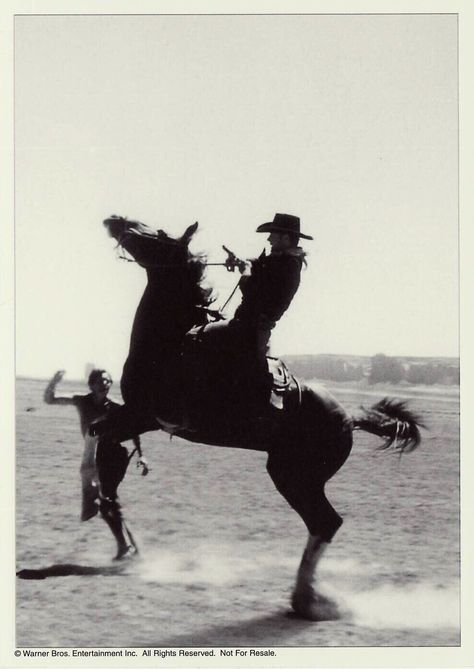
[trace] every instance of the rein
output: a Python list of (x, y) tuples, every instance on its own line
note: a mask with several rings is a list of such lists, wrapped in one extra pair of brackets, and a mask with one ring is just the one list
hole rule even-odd
[[(144, 264), (142, 265), (132, 258), (128, 258), (125, 254), (124, 249), (119, 240), (116, 247), (117, 254), (117, 258), (124, 261), (139, 264), (146, 269), (147, 267), (159, 269), (166, 269), (183, 268), (183, 263), (175, 264)], [(229, 296), (221, 308), (216, 311), (216, 314), (221, 314), (233, 297), (239, 285), (240, 279), (239, 279)], [(216, 266), (223, 266), (227, 268), (227, 264), (224, 262), (202, 262), (203, 267)], [(157, 238), (150, 235), (146, 235), (149, 237)], [(164, 243), (162, 239), (158, 241)]]
[[(117, 258), (124, 261), (139, 264), (144, 267), (156, 268), (161, 269), (182, 268), (184, 267), (182, 263), (170, 264), (163, 264), (155, 263), (157, 264), (148, 263), (143, 265), (134, 259), (132, 258), (128, 258), (123, 252), (123, 248), (119, 242), (117, 246)], [(227, 266), (225, 262), (202, 262), (202, 265), (206, 267), (211, 266)]]
[(240, 279), (239, 279), (236, 284), (234, 288), (226, 301), (223, 305), (219, 310), (219, 311), (223, 311), (231, 300), (235, 293), (239, 285), (240, 281)]

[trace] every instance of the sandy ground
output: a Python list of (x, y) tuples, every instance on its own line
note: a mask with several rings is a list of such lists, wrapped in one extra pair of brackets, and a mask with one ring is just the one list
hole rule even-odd
[[(191, 444), (158, 432), (144, 437), (144, 448), (153, 471), (141, 478), (133, 462), (120, 489), (123, 509), (141, 547), (142, 557), (118, 574), (100, 573), (31, 580), (17, 579), (17, 646), (127, 647), (250, 646), (256, 647), (455, 646), (460, 644), (459, 609), (459, 397), (453, 389), (391, 389), (389, 395), (412, 396), (412, 408), (423, 413), (430, 428), (419, 450), (402, 458), (376, 451), (377, 438), (356, 432), (354, 449), (348, 461), (326, 488), (330, 499), (345, 521), (321, 563), (318, 586), (339, 603), (344, 615), (338, 620), (316, 623), (299, 620), (289, 615), (289, 596), (306, 538), (306, 527), (273, 486), (265, 470), (265, 454)], [(110, 531), (99, 517), (81, 524), (79, 468), (82, 446), (77, 415), (73, 408), (42, 404), (43, 381), (19, 380), (17, 387), (17, 569), (35, 569), (62, 564), (109, 568), (115, 547)], [(382, 389), (363, 390), (343, 384), (330, 387), (345, 407), (354, 412), (360, 404), (369, 405), (387, 393)], [(84, 386), (71, 384), (65, 390), (84, 392)]]

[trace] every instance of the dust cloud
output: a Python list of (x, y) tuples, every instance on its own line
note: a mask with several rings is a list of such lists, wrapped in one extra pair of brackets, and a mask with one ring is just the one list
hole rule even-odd
[[(325, 559), (319, 573), (318, 591), (336, 601), (347, 617), (355, 626), (376, 629), (427, 629), (459, 627), (460, 619), (459, 591), (456, 584), (440, 584), (425, 582), (414, 582), (408, 578), (406, 584), (399, 575), (397, 584), (386, 583), (387, 575), (377, 564), (364, 564), (354, 559)], [(133, 567), (138, 577), (148, 582), (177, 583), (211, 588), (228, 586), (238, 582), (256, 579), (274, 569), (292, 569), (296, 575), (297, 561), (274, 555), (242, 554), (238, 546), (232, 547), (201, 545), (198, 551), (194, 546), (191, 552), (173, 552), (159, 551), (149, 552)]]
[(455, 585), (439, 586), (428, 583), (419, 583), (406, 585), (382, 585), (373, 590), (354, 594), (348, 593), (342, 594), (345, 602), (352, 612), (353, 622), (359, 626), (369, 627), (379, 629), (409, 629), (458, 628), (460, 623), (459, 602), (459, 592)]

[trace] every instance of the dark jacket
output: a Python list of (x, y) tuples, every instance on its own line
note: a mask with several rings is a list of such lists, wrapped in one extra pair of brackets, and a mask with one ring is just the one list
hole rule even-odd
[(266, 255), (264, 251), (261, 256), (253, 261), (250, 276), (242, 276), (239, 286), (242, 294), (242, 300), (234, 315), (234, 320), (247, 327), (267, 330), (271, 330), (288, 308), (300, 284), (300, 275), (303, 263), (304, 252), (298, 247), (282, 253)]

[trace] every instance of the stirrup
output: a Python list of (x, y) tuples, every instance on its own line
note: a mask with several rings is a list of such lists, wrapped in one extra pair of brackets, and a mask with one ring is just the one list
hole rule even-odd
[(272, 388), (272, 390), (270, 396), (270, 405), (280, 411), (284, 410), (284, 403), (283, 401), (284, 399), (282, 394), (278, 393)]

